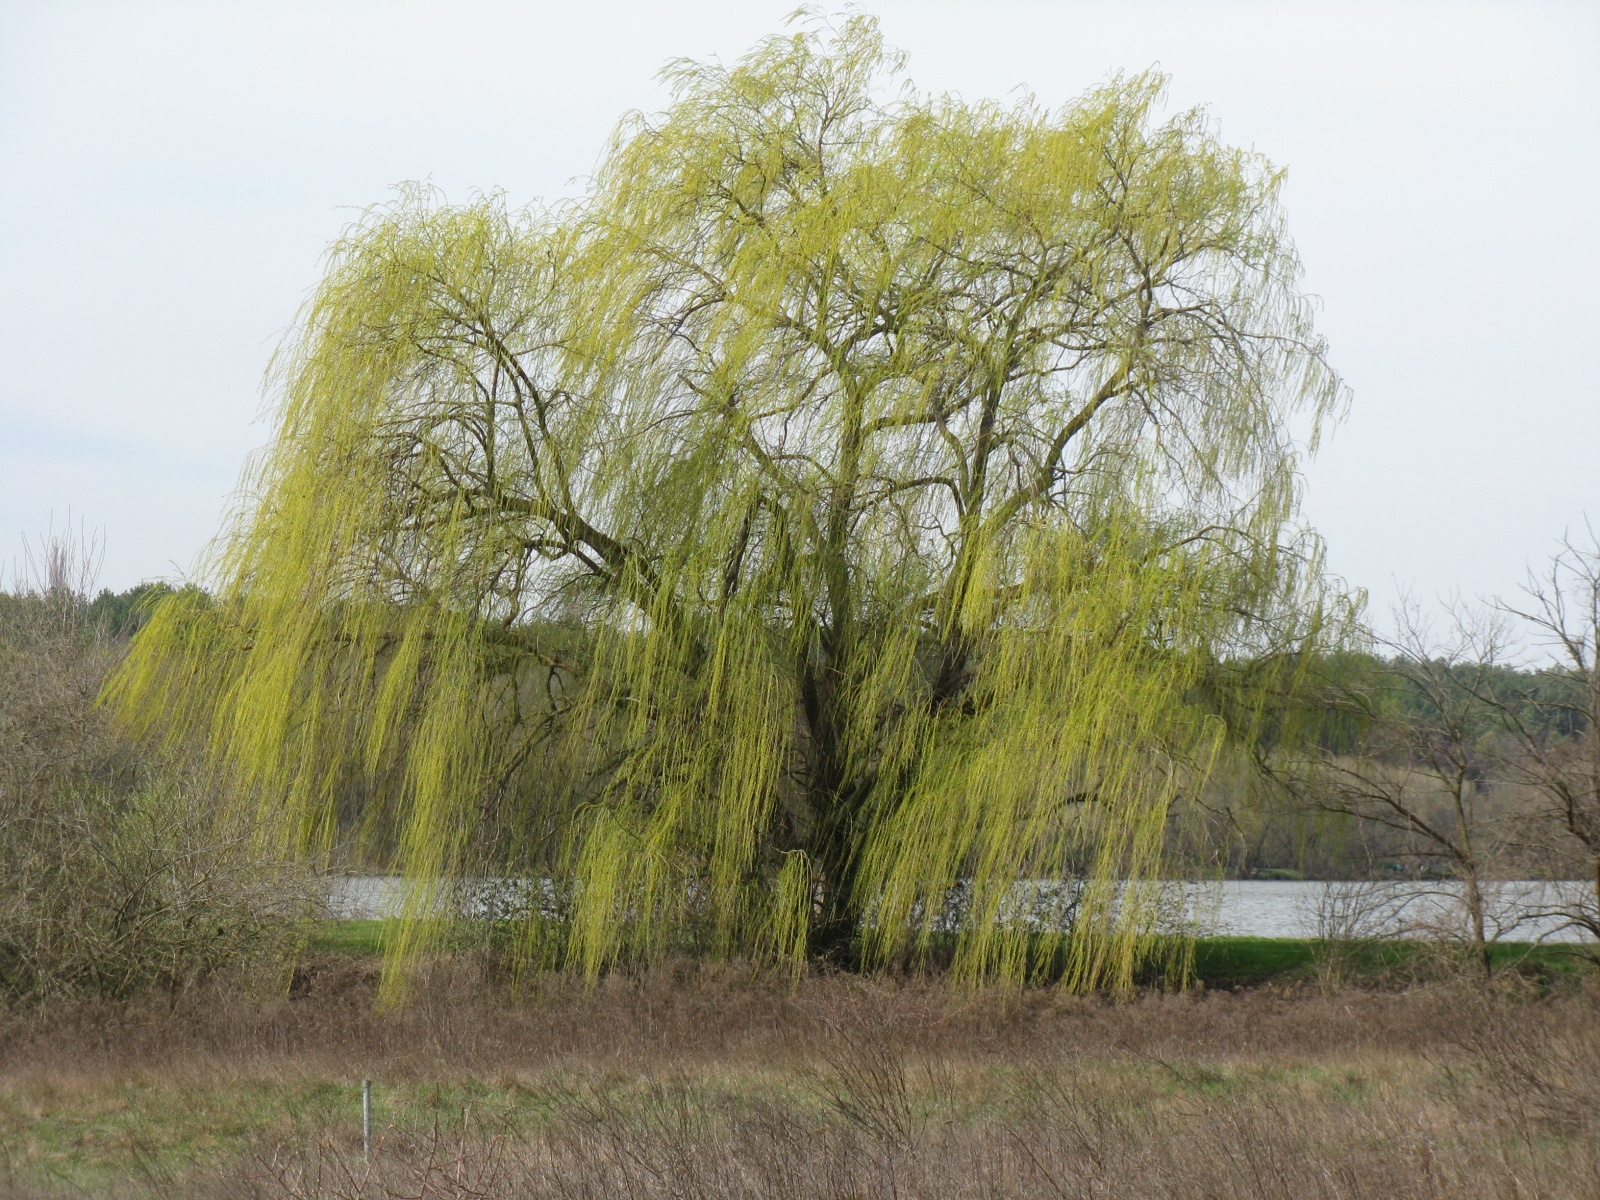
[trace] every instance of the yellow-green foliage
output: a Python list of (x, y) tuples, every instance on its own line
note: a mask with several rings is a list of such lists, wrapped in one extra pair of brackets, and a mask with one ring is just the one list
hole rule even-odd
[(527, 918), (526, 953), (601, 968), (693, 939), (710, 952), (799, 959), (859, 935), (875, 961), (898, 960), (953, 924), (963, 971), (1016, 977), (1027, 970), (1029, 879), (1087, 879), (1070, 948), (1077, 983), (1123, 982), (1152, 929), (1150, 888), (1169, 799), (1209, 766), (1221, 728), (1189, 699), (1208, 666), (1231, 657), (1304, 651), (1321, 626), (1315, 545), (1295, 530), (1295, 413), (1312, 435), (1342, 397), (1313, 330), (1275, 200), (1281, 176), (1257, 156), (1218, 143), (1198, 110), (1159, 120), (1160, 77), (1116, 80), (1057, 111), (893, 90), (898, 64), (866, 17), (836, 31), (770, 38), (733, 67), (680, 62), (667, 71), (677, 98), (664, 114), (624, 121), (588, 193), (554, 209), (513, 212), (497, 196), (449, 207), (414, 189), (346, 234), (279, 365), (282, 424), (211, 570), (212, 605), (178, 594), (156, 613), (114, 689), (122, 712), (154, 733), (204, 737), (240, 787), (316, 847), (353, 821), (419, 883), (398, 964), (438, 932), (436, 887), (465, 867), (551, 881)]

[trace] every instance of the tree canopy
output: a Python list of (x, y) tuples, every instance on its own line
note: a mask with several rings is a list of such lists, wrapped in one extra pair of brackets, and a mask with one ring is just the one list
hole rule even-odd
[[(1202, 110), (1161, 118), (1162, 77), (1118, 78), (1057, 110), (918, 93), (868, 17), (764, 40), (736, 64), (674, 63), (667, 111), (625, 119), (587, 192), (574, 201), (514, 211), (497, 195), (453, 207), (416, 188), (346, 232), (276, 369), (281, 423), (199, 593), (175, 594), (156, 611), (113, 689), (123, 712), (148, 731), (204, 739), (237, 788), (318, 846), (351, 827), (390, 844), (427, 914), (431, 884), (465, 870), (538, 881), (523, 914), (525, 954), (599, 969), (693, 940), (713, 952), (802, 960), (859, 938), (869, 960), (890, 961), (951, 932), (961, 970), (1016, 975), (1067, 891), (1038, 881), (1074, 878), (1073, 980), (1124, 981), (1144, 937), (1168, 802), (1217, 752), (1223, 723), (1196, 698), (1219, 662), (1292, 659), (1325, 628), (1316, 544), (1295, 525), (1298, 454), (1343, 399), (1317, 338), (1277, 201), (1282, 175), (1258, 156), (1220, 143)], [(412, 921), (400, 959), (434, 926)]]

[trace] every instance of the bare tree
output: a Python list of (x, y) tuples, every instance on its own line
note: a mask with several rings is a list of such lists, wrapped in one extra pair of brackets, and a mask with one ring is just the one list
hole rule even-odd
[(1391, 833), (1390, 850), (1428, 865), (1427, 874), (1455, 881), (1473, 955), (1486, 977), (1492, 971), (1491, 944), (1504, 932), (1491, 909), (1492, 880), (1516, 841), (1519, 792), (1500, 785), (1493, 770), (1500, 710), (1483, 699), (1495, 695), (1496, 677), (1505, 675), (1511, 637), (1507, 620), (1457, 607), (1450, 612), (1447, 632), (1439, 637), (1410, 602), (1397, 611), (1398, 633), (1377, 645), (1391, 656), (1360, 679), (1335, 685), (1333, 702), (1356, 713), (1364, 731), (1347, 754), (1315, 748), (1275, 758), (1267, 767), (1306, 810), (1350, 816)]
[(1544, 848), (1570, 860), (1576, 858), (1593, 884), (1593, 894), (1560, 906), (1559, 914), (1568, 924), (1600, 937), (1600, 723), (1600, 539), (1591, 527), (1583, 543), (1566, 537), (1542, 571), (1531, 572), (1520, 602), (1497, 601), (1495, 608), (1503, 617), (1519, 621), (1545, 656), (1534, 664), (1523, 686), (1512, 692), (1481, 687), (1474, 698), (1493, 714), (1503, 742), (1497, 772), (1528, 789), (1536, 798), (1538, 824), (1546, 834)]

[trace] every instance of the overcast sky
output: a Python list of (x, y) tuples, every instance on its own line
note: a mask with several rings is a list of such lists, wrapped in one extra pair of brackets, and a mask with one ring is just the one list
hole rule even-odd
[[(104, 585), (183, 576), (217, 527), (246, 455), (269, 438), (259, 383), (269, 355), (318, 275), (322, 249), (359, 208), (384, 200), (398, 181), (428, 179), (454, 199), (497, 187), (516, 200), (570, 194), (625, 109), (663, 106), (656, 71), (674, 56), (734, 58), (762, 35), (779, 31), (794, 2), (492, 2), (488, 0), (206, 0), (195, 2), (0, 0), (0, 564), (20, 557), (24, 537), (73, 521), (104, 533)], [(1516, 2), (1053, 3), (885, 1), (869, 5), (920, 87), (981, 98), (1025, 87), (1053, 106), (1116, 72), (1157, 66), (1170, 74), (1173, 106), (1207, 105), (1225, 137), (1288, 167), (1287, 212), (1335, 359), (1355, 393), (1350, 415), (1308, 470), (1306, 514), (1327, 540), (1331, 566), (1385, 608), (1401, 588), (1423, 598), (1508, 592), (1563, 532), (1600, 519), (1600, 402), (1595, 383), (1600, 252), (1600, 3)]]

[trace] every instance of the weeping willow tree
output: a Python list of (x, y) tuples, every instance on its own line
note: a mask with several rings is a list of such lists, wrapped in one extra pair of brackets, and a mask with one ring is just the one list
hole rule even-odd
[(122, 713), (153, 736), (203, 740), (239, 795), (281, 817), (305, 849), (357, 831), (414, 881), (395, 963), (421, 952), (439, 929), (438, 889), (464, 873), (525, 881), (523, 957), (598, 970), (683, 946), (798, 963), (857, 943), (869, 962), (899, 961), (943, 937), (964, 973), (1018, 977), (1042, 938), (1068, 929), (1074, 983), (1124, 982), (1149, 935), (1167, 806), (1218, 754), (1228, 724), (1199, 699), (1224, 662), (1295, 662), (1326, 629), (1314, 544), (1295, 525), (1298, 426), (1314, 435), (1342, 398), (1312, 325), (1276, 200), (1282, 176), (1256, 156), (1218, 143), (1202, 111), (1159, 118), (1162, 78), (1118, 79), (1057, 111), (888, 90), (902, 68), (868, 17), (765, 41), (732, 67), (685, 62), (668, 68), (672, 106), (623, 123), (586, 194), (556, 208), (513, 211), (495, 196), (451, 207), (415, 189), (347, 231), (277, 368), (281, 424), (209, 566), (209, 597), (177, 593), (155, 613), (113, 689)]

